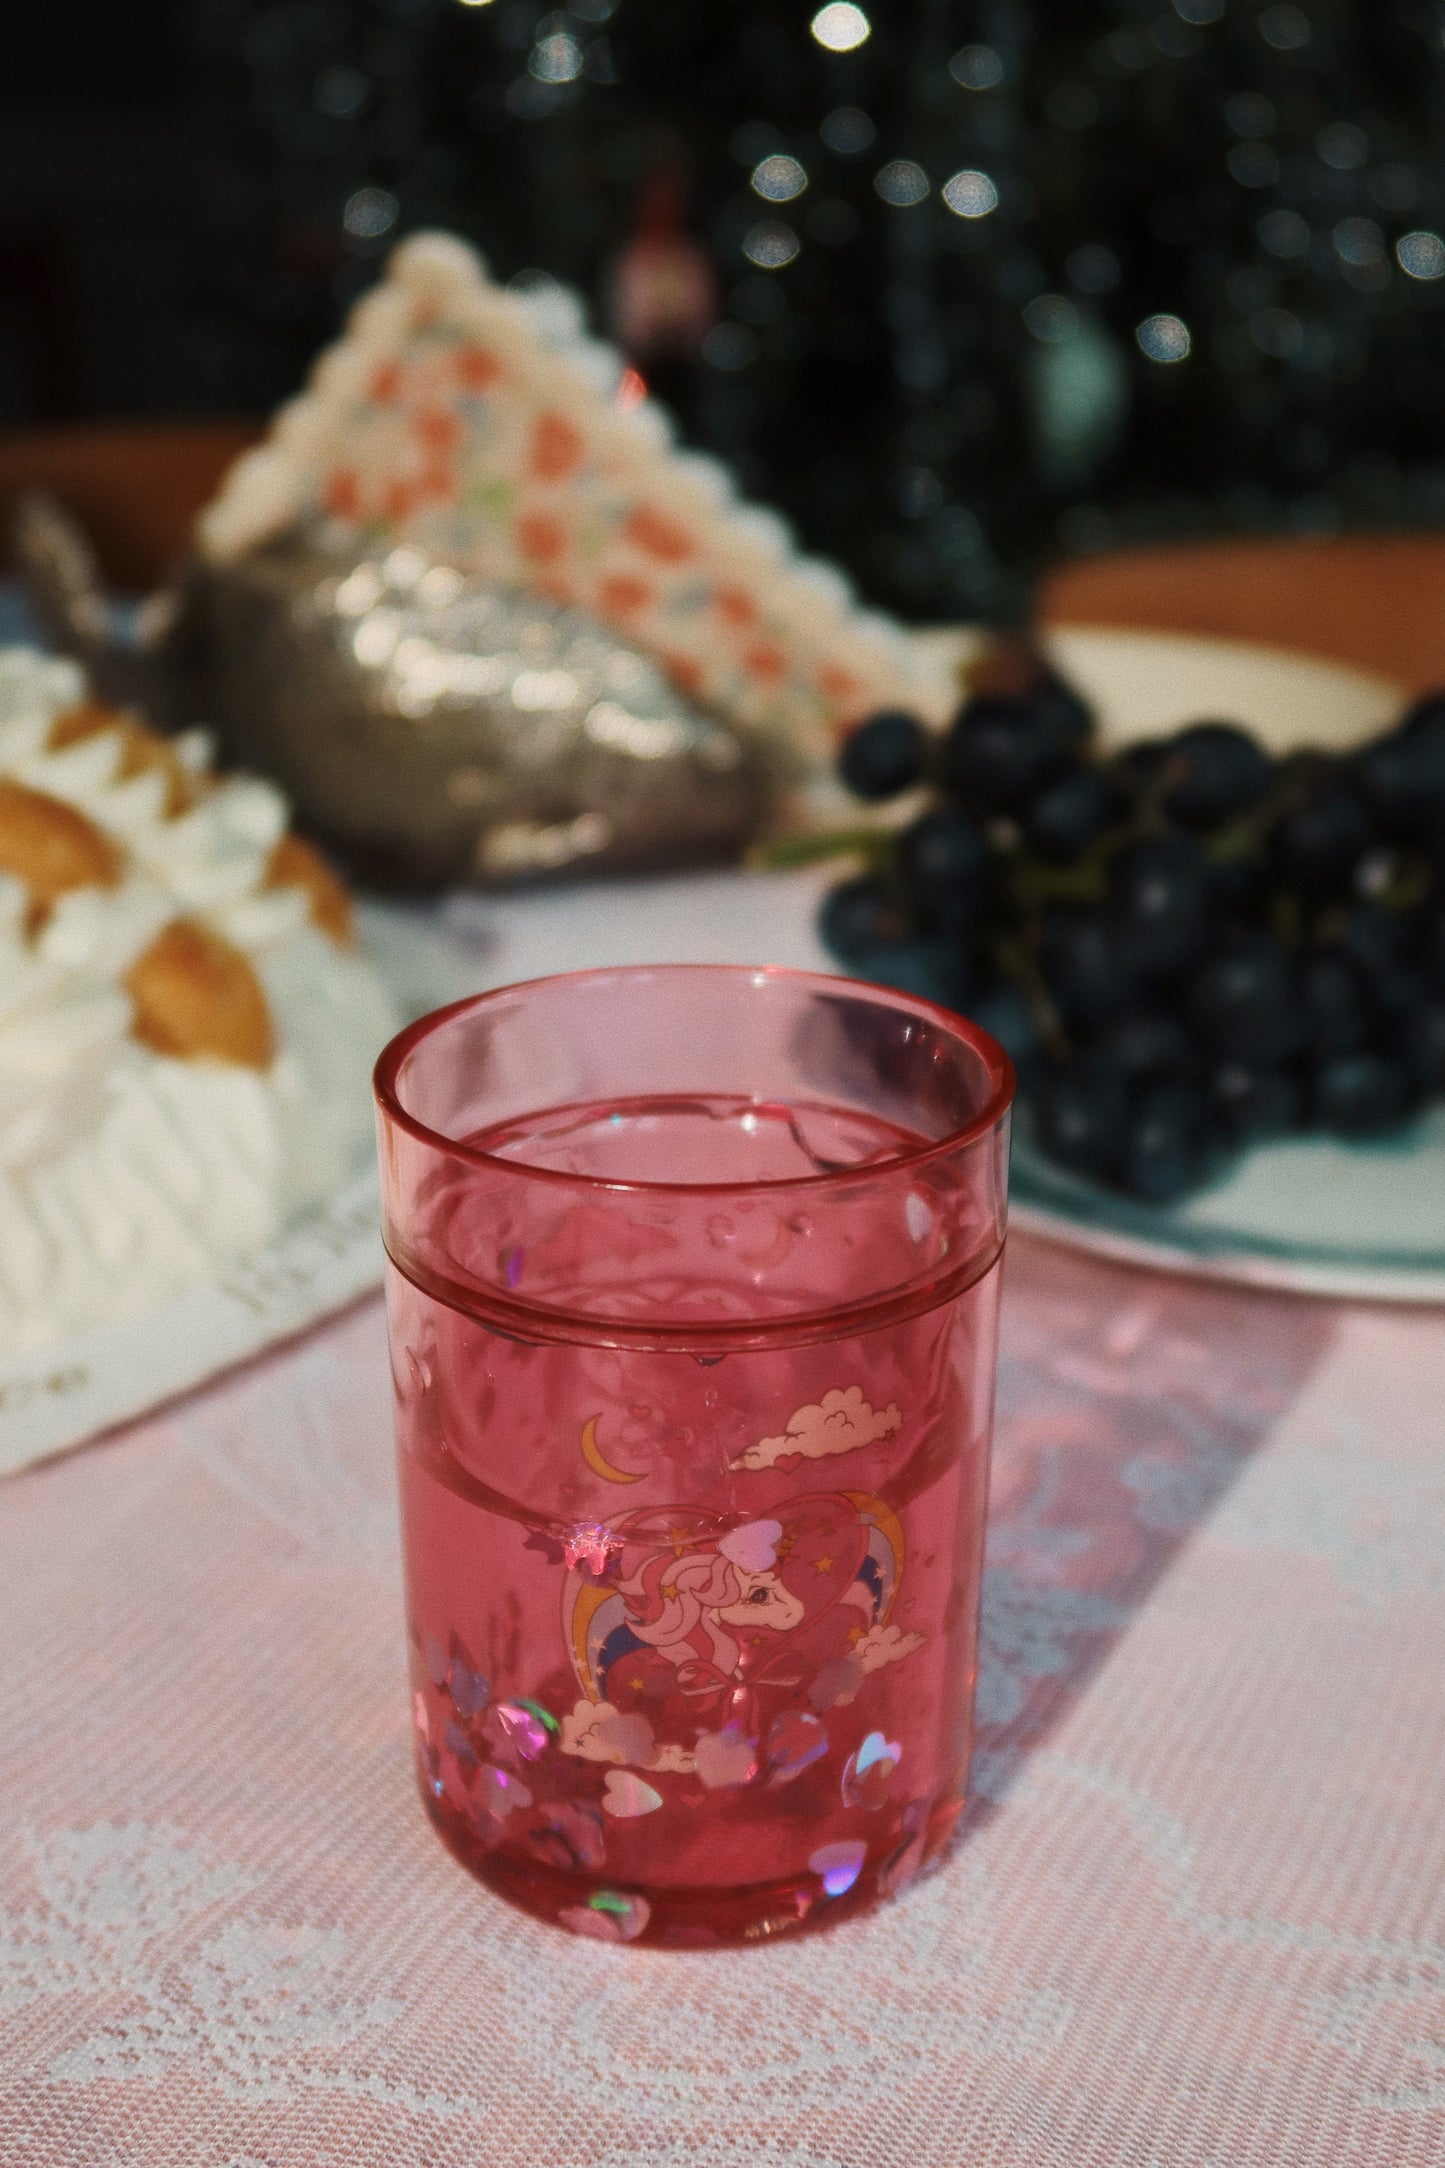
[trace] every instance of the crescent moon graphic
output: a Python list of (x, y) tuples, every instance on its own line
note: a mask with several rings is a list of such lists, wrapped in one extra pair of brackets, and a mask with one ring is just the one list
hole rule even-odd
[(844, 1495), (853, 1503), (862, 1518), (877, 1527), (890, 1547), (894, 1565), (894, 1578), (880, 1622), (885, 1624), (891, 1616), (901, 1582), (906, 1553), (906, 1541), (901, 1523), (884, 1501), (868, 1494), (847, 1491)]
[(583, 1457), (591, 1469), (604, 1480), (618, 1484), (629, 1484), (642, 1479), (642, 1471), (630, 1472), (619, 1469), (607, 1460), (597, 1444), (596, 1433), (599, 1418), (595, 1416), (584, 1424), (581, 1437), (581, 1449)]

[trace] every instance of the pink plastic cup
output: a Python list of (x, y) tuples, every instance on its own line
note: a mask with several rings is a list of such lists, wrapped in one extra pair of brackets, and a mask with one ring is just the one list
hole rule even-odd
[(972, 1720), (1012, 1076), (1006, 1055), (978, 1028), (923, 1000), (829, 976), (681, 965), (592, 972), (501, 988), (422, 1020), (386, 1048), (376, 1077), (417, 1757), (423, 1800), (446, 1844), (489, 1886), (540, 1917), (602, 1940), (706, 1947), (813, 1930), (899, 1891), (946, 1839), (963, 1802)]

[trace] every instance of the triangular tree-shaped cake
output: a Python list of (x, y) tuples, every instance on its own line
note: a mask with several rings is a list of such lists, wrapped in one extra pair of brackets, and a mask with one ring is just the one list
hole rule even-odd
[(341, 339), (317, 359), (307, 391), (278, 411), (266, 443), (241, 458), (199, 524), (198, 545), (212, 561), (228, 561), (300, 525), (410, 542), (491, 582), (583, 608), (653, 654), (683, 690), (742, 723), (787, 737), (814, 758), (828, 753), (842, 730), (876, 707), (903, 703), (940, 722), (956, 696), (948, 663), (892, 620), (860, 608), (841, 572), (798, 554), (782, 520), (738, 501), (724, 467), (675, 447), (667, 418), (612, 349), (586, 336), (576, 299), (556, 285), (520, 293), (496, 285), (470, 247), (447, 234), (422, 234), (395, 248), (381, 282), (355, 305)]

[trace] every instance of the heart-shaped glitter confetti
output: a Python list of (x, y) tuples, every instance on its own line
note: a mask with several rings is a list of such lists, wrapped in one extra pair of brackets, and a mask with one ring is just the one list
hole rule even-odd
[(901, 1748), (898, 1743), (888, 1741), (881, 1731), (869, 1733), (845, 1765), (841, 1785), (842, 1797), (845, 1805), (875, 1811), (885, 1803), (896, 1770), (901, 1760)]
[(602, 1803), (604, 1812), (617, 1819), (637, 1818), (658, 1810), (663, 1804), (662, 1796), (654, 1788), (632, 1772), (612, 1769), (607, 1772)]
[(448, 1685), (453, 1702), (459, 1713), (465, 1717), (476, 1716), (485, 1708), (490, 1698), (490, 1686), (485, 1676), (473, 1670), (459, 1657), (454, 1657), (450, 1665), (448, 1675)]
[(769, 1730), (766, 1747), (769, 1785), (775, 1787), (790, 1782), (827, 1753), (829, 1743), (826, 1729), (817, 1717), (804, 1711), (786, 1710), (778, 1714)]
[(483, 1727), (485, 1736), (496, 1752), (508, 1759), (536, 1760), (548, 1744), (548, 1731), (538, 1716), (525, 1705), (509, 1702), (495, 1702), (489, 1710)]
[(475, 1789), (480, 1801), (493, 1813), (504, 1818), (512, 1812), (530, 1807), (533, 1803), (533, 1794), (520, 1778), (491, 1764), (484, 1764), (479, 1772)]
[(718, 1540), (718, 1548), (722, 1556), (745, 1572), (754, 1573), (772, 1568), (776, 1561), (776, 1549), (783, 1533), (781, 1523), (774, 1519), (762, 1519), (731, 1529)]
[(810, 1856), (809, 1865), (812, 1871), (821, 1877), (825, 1893), (831, 1897), (840, 1896), (852, 1888), (858, 1877), (866, 1856), (866, 1846), (861, 1840), (844, 1840), (820, 1847)]
[(605, 1856), (604, 1830), (600, 1814), (591, 1806), (570, 1802), (561, 1802), (547, 1809), (541, 1822), (529, 1832), (527, 1842), (537, 1855), (565, 1872), (596, 1871), (603, 1865)]
[(448, 1719), (443, 1733), (443, 1744), (464, 1771), (474, 1771), (480, 1758), (472, 1742), (453, 1720)]
[(739, 1724), (732, 1722), (716, 1733), (699, 1736), (695, 1750), (697, 1775), (709, 1790), (741, 1786), (751, 1781), (758, 1771), (757, 1741), (747, 1736)]
[(829, 1659), (819, 1667), (809, 1691), (809, 1698), (814, 1709), (820, 1713), (830, 1708), (848, 1703), (857, 1692), (864, 1675), (858, 1659), (850, 1653)]
[(558, 1914), (558, 1923), (573, 1932), (590, 1938), (616, 1943), (632, 1942), (646, 1929), (650, 1916), (650, 1905), (642, 1896), (600, 1890), (586, 1904), (566, 1908)]

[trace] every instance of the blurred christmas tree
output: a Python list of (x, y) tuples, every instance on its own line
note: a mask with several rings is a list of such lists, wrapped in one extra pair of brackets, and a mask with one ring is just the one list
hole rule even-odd
[(1445, 113), (1445, 3), (1425, 0), (911, 0), (679, 7), (674, 0), (577, 0), (554, 12), (526, 0), (206, 0), (195, 10), (207, 76), (213, 305), (246, 318), (291, 380), (398, 233), (435, 222), (467, 232), (503, 275), (575, 282), (694, 440), (719, 452), (878, 599), (922, 618), (1007, 611), (1038, 558), (1147, 531), (1438, 517), (1445, 511), (1445, 179), (1436, 150)]

